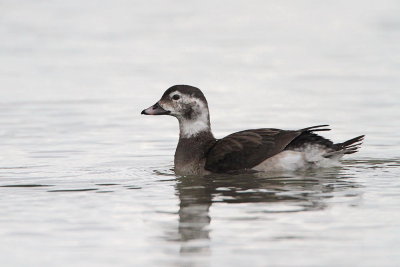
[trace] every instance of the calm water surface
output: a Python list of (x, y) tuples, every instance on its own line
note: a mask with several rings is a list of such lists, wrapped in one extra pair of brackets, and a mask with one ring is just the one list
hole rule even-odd
[[(175, 1), (61, 1), (6, 1), (0, 2), (0, 150), (0, 258), (2, 266), (375, 266), (400, 266), (400, 99), (400, 7), (397, 1), (330, 1), (322, 3), (311, 1), (255, 1), (248, 3), (237, 1)], [(217, 137), (248, 128), (273, 127), (296, 129), (318, 124), (330, 124), (334, 131), (324, 134), (338, 142), (366, 133), (366, 140), (360, 152), (346, 157), (341, 167), (294, 172), (231, 176), (189, 177), (176, 176), (172, 170), (178, 127), (174, 118), (139, 116), (140, 111), (156, 102), (167, 87), (179, 83), (188, 83), (202, 88), (209, 101), (213, 131)]]

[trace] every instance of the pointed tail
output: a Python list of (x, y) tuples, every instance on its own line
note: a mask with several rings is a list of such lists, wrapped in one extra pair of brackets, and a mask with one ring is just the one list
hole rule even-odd
[(323, 156), (325, 157), (334, 157), (335, 155), (352, 154), (357, 152), (361, 145), (364, 139), (365, 135), (361, 135), (341, 143), (334, 144), (333, 147), (334, 151), (328, 153)]

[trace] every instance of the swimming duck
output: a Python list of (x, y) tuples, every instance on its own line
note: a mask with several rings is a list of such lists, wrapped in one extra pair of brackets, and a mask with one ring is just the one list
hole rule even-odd
[(210, 118), (207, 100), (201, 90), (195, 87), (187, 85), (175, 85), (166, 90), (159, 101), (152, 106), (142, 111), (141, 114), (150, 115), (169, 115), (178, 118), (180, 133), (174, 159), (174, 169), (177, 174), (184, 175), (202, 175), (212, 173), (226, 173), (291, 170), (316, 166), (323, 166), (331, 162), (337, 162), (343, 155), (357, 152), (362, 142), (364, 134), (341, 143), (334, 143), (314, 132), (329, 131), (326, 125), (319, 125), (296, 130), (284, 130), (272, 128), (251, 129), (237, 132), (217, 140), (212, 133), (210, 123)]

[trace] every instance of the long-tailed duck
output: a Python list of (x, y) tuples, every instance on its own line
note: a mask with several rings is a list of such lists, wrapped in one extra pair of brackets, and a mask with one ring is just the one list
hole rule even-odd
[(296, 130), (285, 130), (270, 128), (253, 129), (237, 132), (220, 139), (215, 139), (211, 131), (209, 111), (207, 101), (200, 89), (187, 85), (175, 85), (166, 90), (161, 98), (157, 103), (141, 112), (141, 114), (152, 115), (168, 115), (176, 117), (179, 121), (180, 135), (174, 158), (175, 172), (182, 175), (194, 175), (214, 173), (232, 173), (244, 171), (254, 171), (291, 170), (314, 166), (324, 165), (328, 162), (336, 162), (345, 154), (351, 154), (357, 152), (365, 135), (356, 137), (341, 143), (334, 143), (328, 139), (314, 133), (318, 131), (329, 131), (324, 124)]

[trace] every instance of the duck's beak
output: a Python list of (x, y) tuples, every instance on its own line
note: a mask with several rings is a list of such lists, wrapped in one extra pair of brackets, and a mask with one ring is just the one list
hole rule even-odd
[(150, 107), (146, 109), (144, 109), (141, 113), (141, 114), (150, 115), (167, 115), (171, 112), (164, 109), (160, 106), (158, 102), (157, 103)]

